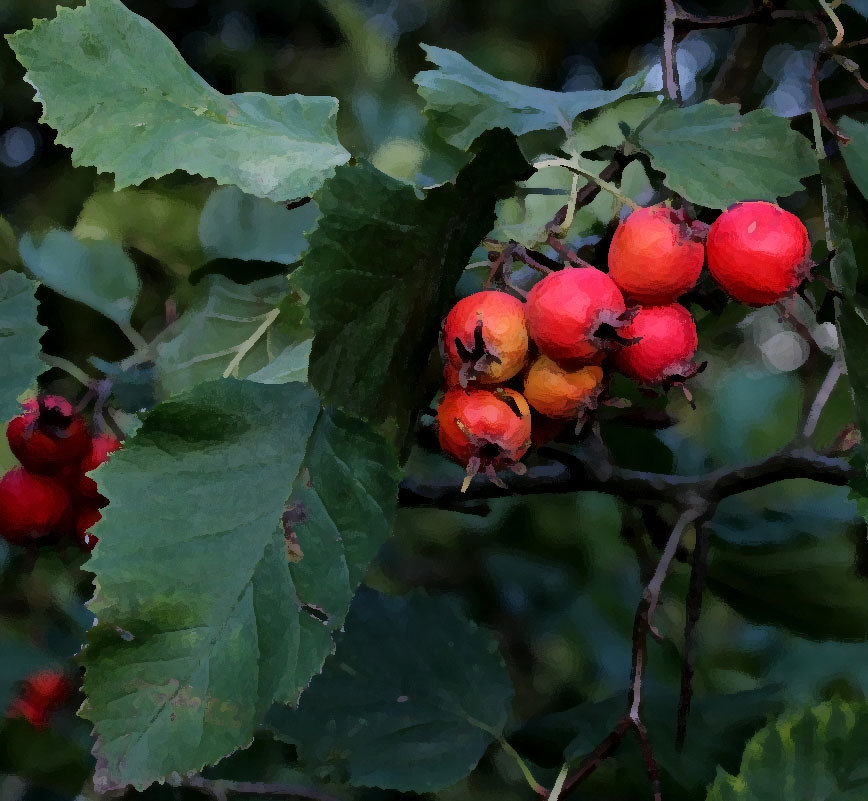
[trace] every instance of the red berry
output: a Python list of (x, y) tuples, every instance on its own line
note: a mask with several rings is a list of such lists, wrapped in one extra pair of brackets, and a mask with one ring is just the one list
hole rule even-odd
[(602, 355), (601, 351), (609, 346), (602, 327), (617, 328), (624, 324), (620, 318), (626, 307), (621, 292), (609, 276), (593, 268), (568, 268), (548, 275), (531, 288), (525, 310), (529, 333), (544, 354), (554, 360), (563, 362), (586, 363), (594, 361)]
[(550, 418), (568, 419), (583, 415), (586, 410), (595, 406), (599, 394), (602, 389), (603, 370), (597, 366), (585, 366), (575, 370), (567, 370), (542, 354), (530, 367), (525, 377), (524, 394), (529, 404), (537, 411)]
[(810, 273), (810, 242), (807, 231), (801, 221), (794, 215), (771, 203), (756, 201), (737, 203), (721, 214), (710, 228), (706, 244), (710, 272), (723, 289), (736, 300), (755, 306), (769, 305), (792, 293)]
[(75, 522), (74, 533), (75, 539), (82, 548), (86, 550), (92, 550), (98, 541), (97, 537), (90, 533), (90, 529), (103, 518), (102, 517), (99, 506), (92, 504), (83, 504), (78, 508)]
[(500, 383), (513, 377), (524, 367), (527, 358), (528, 338), (524, 315), (524, 304), (513, 296), (499, 291), (482, 291), (459, 300), (448, 314), (443, 325), (443, 345), (447, 359), (458, 371), (462, 387), (474, 380), (484, 384)]
[(444, 451), (468, 470), (468, 480), (478, 472), (483, 471), (497, 483), (496, 470), (504, 468), (514, 468), (530, 446), (531, 418), (529, 406), (521, 394), (510, 389), (500, 388), (493, 390), (463, 390), (459, 388), (447, 391), (438, 409), (439, 442)]
[(68, 401), (58, 396), (46, 396), (39, 399), (32, 399), (23, 404), (25, 412), (8, 423), (7, 436), (11, 450), (25, 468), (33, 473), (51, 475), (59, 473), (66, 467), (80, 462), (88, 452), (91, 439), (84, 420), (75, 413)]
[(85, 473), (92, 471), (107, 461), (112, 453), (118, 450), (122, 447), (121, 441), (116, 437), (109, 433), (93, 435), (90, 445), (90, 450), (82, 462), (81, 471)]
[(656, 384), (682, 379), (694, 374), (698, 368), (690, 361), (698, 346), (698, 338), (694, 319), (688, 310), (679, 304), (641, 308), (632, 321), (620, 331), (622, 337), (638, 340), (622, 348), (615, 356), (615, 364), (623, 374), (641, 383)]
[(637, 209), (616, 229), (608, 254), (609, 275), (626, 296), (641, 304), (655, 305), (671, 303), (695, 285), (701, 272), (705, 257), (705, 248), (685, 218), (677, 212), (663, 206)]
[(58, 671), (47, 669), (31, 676), (24, 682), (20, 696), (11, 703), (8, 713), (10, 717), (22, 717), (36, 728), (43, 729), (47, 727), (49, 713), (63, 704), (70, 695), (72, 690), (70, 682)]
[(13, 544), (23, 544), (53, 535), (66, 517), (71, 503), (68, 489), (62, 484), (49, 478), (32, 474), (20, 467), (8, 471), (0, 480), (0, 536)]

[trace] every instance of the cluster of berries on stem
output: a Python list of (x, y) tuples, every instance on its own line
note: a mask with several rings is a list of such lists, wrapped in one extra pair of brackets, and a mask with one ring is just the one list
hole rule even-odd
[(23, 414), (12, 419), (7, 426), (8, 446), (21, 464), (0, 477), (0, 536), (12, 544), (27, 546), (54, 543), (69, 536), (84, 550), (92, 550), (97, 540), (89, 531), (101, 518), (101, 510), (109, 501), (99, 493), (96, 482), (88, 473), (106, 461), (111, 453), (121, 446), (120, 441), (111, 433), (92, 434), (83, 418), (64, 397), (45, 395), (23, 402)]
[(771, 202), (753, 201), (734, 204), (710, 225), (690, 219), (685, 210), (659, 205), (635, 210), (616, 229), (609, 249), (607, 272), (591, 266), (565, 268), (546, 275), (531, 288), (525, 302), (501, 290), (484, 290), (459, 300), (444, 319), (442, 330), (445, 393), (436, 413), (440, 444), (445, 453), (466, 468), (465, 489), (480, 471), (499, 484), (498, 470), (525, 471), (521, 460), (533, 444), (538, 445), (562, 432), (570, 420), (580, 428), (605, 398), (610, 374), (616, 371), (646, 387), (680, 386), (703, 368), (693, 360), (699, 345), (695, 320), (689, 309), (676, 301), (696, 286), (706, 262), (713, 278), (732, 299), (753, 306), (769, 305), (794, 295), (811, 274), (810, 239), (801, 220)]

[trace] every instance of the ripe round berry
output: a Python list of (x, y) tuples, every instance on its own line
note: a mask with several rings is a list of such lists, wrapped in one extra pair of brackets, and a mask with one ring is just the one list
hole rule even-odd
[(14, 544), (25, 544), (54, 534), (67, 515), (70, 505), (70, 494), (64, 485), (49, 478), (30, 473), (20, 466), (9, 471), (0, 480), (0, 536)]
[(90, 472), (109, 460), (110, 455), (121, 448), (122, 444), (120, 440), (112, 434), (108, 433), (94, 435), (90, 443), (90, 449), (82, 462), (81, 471), (84, 473)]
[(595, 361), (608, 346), (607, 334), (624, 324), (620, 318), (626, 308), (621, 292), (609, 276), (594, 268), (568, 268), (548, 275), (531, 288), (525, 308), (528, 330), (542, 353), (557, 361), (571, 363), (586, 363)]
[(530, 446), (531, 416), (527, 402), (521, 394), (510, 389), (500, 388), (491, 391), (479, 389), (465, 390), (459, 388), (447, 391), (438, 409), (437, 415), (440, 443), (443, 450), (455, 460), (467, 468), (468, 480), (478, 472), (483, 471), (498, 484), (495, 470), (505, 468), (514, 468)]
[(51, 670), (43, 670), (27, 679), (24, 683), (19, 697), (12, 701), (9, 710), (9, 716), (23, 718), (36, 728), (43, 729), (47, 727), (49, 713), (61, 706), (71, 693), (71, 686), (68, 680), (59, 671)]
[(721, 214), (711, 226), (706, 243), (710, 272), (721, 287), (734, 299), (755, 306), (770, 305), (792, 293), (810, 273), (810, 242), (807, 231), (801, 221), (794, 215), (771, 203), (756, 201), (737, 203)]
[(608, 254), (609, 275), (627, 297), (641, 304), (658, 305), (672, 302), (695, 285), (701, 272), (705, 257), (705, 249), (692, 230), (688, 222), (679, 218), (678, 213), (664, 206), (637, 209), (616, 229)]
[(537, 411), (549, 418), (568, 419), (583, 415), (586, 410), (593, 407), (602, 388), (603, 370), (597, 366), (587, 366), (574, 370), (566, 370), (545, 355), (541, 355), (530, 367), (525, 377), (524, 394), (529, 404)]
[(500, 383), (513, 377), (524, 367), (527, 359), (528, 337), (524, 314), (524, 304), (513, 296), (499, 291), (482, 291), (459, 300), (446, 317), (443, 327), (443, 344), (447, 360), (459, 371), (460, 384), (464, 386), (475, 380), (482, 384)]
[(623, 337), (638, 340), (621, 349), (615, 356), (616, 367), (625, 375), (641, 383), (656, 384), (687, 378), (697, 372), (697, 366), (690, 361), (698, 348), (698, 338), (694, 319), (688, 310), (679, 304), (641, 308), (632, 321), (620, 331)]
[(46, 396), (38, 399), (31, 399), (23, 404), (24, 414), (12, 419), (7, 426), (7, 436), (11, 450), (25, 468), (33, 473), (48, 475), (57, 474), (66, 467), (80, 462), (87, 453), (92, 441), (84, 420), (75, 413), (68, 401), (58, 396)]

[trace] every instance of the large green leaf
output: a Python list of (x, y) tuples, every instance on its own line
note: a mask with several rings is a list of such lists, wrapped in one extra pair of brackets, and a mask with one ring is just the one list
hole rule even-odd
[(60, 294), (89, 306), (123, 327), (127, 327), (141, 288), (141, 284), (134, 264), (119, 243), (109, 240), (79, 240), (67, 231), (55, 230), (50, 232), (38, 243), (29, 234), (22, 237), (20, 244), (21, 257), (28, 269), (44, 284)]
[(306, 380), (311, 342), (309, 334), (302, 326), (294, 330), (283, 324), (279, 305), (290, 290), (284, 275), (245, 285), (238, 284), (220, 275), (209, 275), (197, 287), (197, 293), (190, 307), (161, 338), (155, 361), (157, 377), (163, 393), (169, 395), (181, 392), (199, 383), (224, 376), (246, 378), (263, 383), (281, 383)]
[(418, 73), (414, 79), (426, 104), (426, 112), (432, 119), (436, 129), (450, 144), (466, 150), (474, 140), (487, 130), (504, 127), (519, 135), (535, 131), (561, 128), (568, 133), (577, 117), (584, 112), (601, 107), (631, 93), (640, 91), (645, 81), (644, 73), (626, 79), (619, 88), (611, 90), (588, 90), (565, 92), (546, 90), (496, 78), (473, 64), (454, 51), (423, 44), (428, 60), (438, 68)]
[[(112, 501), (96, 531), (101, 540), (87, 566), (95, 573), (96, 593), (89, 606), (98, 619), (84, 652), (86, 701), (82, 714), (95, 723), (96, 787), (102, 791), (128, 784), (141, 788), (174, 772), (194, 771), (249, 743), (255, 727), (274, 700), (290, 700), (280, 686), (303, 687), (325, 658), (322, 638), (308, 636), (311, 621), (330, 643), (329, 632), (341, 624), (351, 595), (368, 560), (389, 534), (396, 500), (397, 477), (393, 458), (382, 442), (362, 424), (344, 415), (322, 411), (317, 393), (299, 382), (275, 387), (225, 379), (203, 385), (150, 411), (137, 435), (97, 473), (100, 488)], [(314, 592), (310, 586), (316, 576), (323, 585)], [(289, 508), (291, 525), (282, 519)]]
[(319, 211), (316, 203), (310, 202), (291, 210), (278, 203), (246, 194), (235, 187), (220, 187), (212, 193), (202, 211), (198, 226), (202, 246), (211, 258), (233, 258), (248, 260), (270, 261), (290, 265), (298, 261), (307, 246), (305, 235), (315, 226)]
[(329, 400), (377, 423), (395, 417), (401, 427), (420, 398), (420, 381), (437, 338), (438, 325), (470, 254), (493, 225), (495, 200), (505, 195), (528, 168), (511, 134), (499, 129), (480, 139), (480, 154), (458, 174), (455, 184), (441, 185), (420, 197), (413, 189), (367, 165), (341, 167), (316, 198), (322, 213), (303, 264), (292, 278), (307, 295), (315, 334), (311, 363), (311, 380)]
[(123, 190), (101, 189), (89, 197), (83, 207), (72, 233), (81, 239), (111, 239), (142, 252), (162, 263), (173, 273), (184, 277), (207, 260), (199, 240), (197, 228), (199, 216), (207, 195), (206, 188), (198, 185), (181, 187), (167, 186), (160, 182), (151, 182), (147, 188), (129, 187)]
[(868, 731), (868, 712), (862, 704), (850, 704), (835, 700), (797, 713), (783, 716), (760, 731), (747, 743), (738, 774), (734, 776), (720, 770), (707, 795), (707, 801), (780, 801), (783, 797), (789, 801), (858, 801), (868, 796), (868, 773), (865, 769), (864, 747)]
[(766, 109), (760, 109), (741, 115), (737, 105), (722, 105), (712, 99), (692, 106), (680, 107), (670, 105), (653, 114), (633, 133), (632, 142), (650, 154), (654, 167), (667, 174), (666, 185), (692, 202), (711, 208), (725, 208), (735, 202), (746, 199), (771, 201), (804, 189), (800, 180), (817, 172), (816, 158), (807, 139), (793, 130), (788, 120), (776, 116)]
[(37, 303), (34, 293), (37, 285), (17, 271), (0, 272), (0, 420), (6, 420), (18, 413), (17, 397), (32, 385), (44, 366), (39, 358), (40, 348), (39, 340), (46, 330), (37, 320)]
[(451, 785), (470, 773), (494, 737), (503, 732), (514, 691), (494, 639), (458, 613), (451, 605), (418, 592), (399, 599), (365, 590), (354, 601), (334, 657), (327, 661), (323, 674), (315, 678), (296, 710), (274, 709), (271, 718), (280, 736), (299, 745), (303, 762), (339, 762), (348, 772), (351, 785), (373, 786), (411, 792), (431, 792)]
[(41, 120), (58, 130), (58, 142), (72, 148), (74, 165), (91, 165), (115, 175), (117, 189), (180, 169), (240, 187), (248, 193), (280, 201), (312, 193), (349, 155), (337, 140), (335, 121), (338, 101), (331, 97), (273, 96), (260, 93), (220, 94), (189, 68), (171, 42), (148, 21), (128, 10), (119, 0), (89, 0), (83, 8), (59, 10), (55, 20), (38, 20), (31, 30), (22, 30), (6, 38), (27, 71), (26, 79), (37, 88), (44, 111)]

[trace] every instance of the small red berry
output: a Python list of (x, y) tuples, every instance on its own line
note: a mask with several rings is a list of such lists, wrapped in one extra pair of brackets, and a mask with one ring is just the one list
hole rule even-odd
[(122, 447), (121, 441), (112, 434), (108, 433), (94, 435), (90, 444), (90, 450), (82, 462), (81, 471), (84, 473), (90, 472), (109, 460), (110, 454), (118, 450)]
[(482, 291), (461, 299), (450, 311), (443, 324), (443, 345), (447, 359), (458, 370), (461, 386), (475, 380), (482, 384), (500, 383), (513, 377), (525, 366), (528, 348), (528, 337), (524, 314), (524, 304), (515, 297), (499, 291)]
[(586, 410), (594, 407), (602, 389), (603, 371), (599, 366), (586, 366), (573, 370), (564, 369), (545, 355), (541, 355), (530, 367), (525, 377), (524, 388), (524, 395), (531, 407), (547, 417), (561, 419), (568, 419), (583, 415)]
[(20, 696), (11, 703), (8, 714), (11, 717), (22, 717), (36, 728), (43, 729), (47, 727), (49, 713), (61, 706), (71, 694), (72, 688), (70, 683), (63, 674), (58, 671), (47, 669), (31, 676), (25, 681), (21, 690)]
[(550, 274), (534, 285), (529, 294), (525, 309), (529, 333), (543, 354), (557, 361), (571, 363), (588, 363), (597, 360), (609, 345), (606, 328), (613, 330), (623, 325), (621, 318), (626, 308), (621, 292), (609, 276), (594, 268), (568, 268)]
[(468, 476), (464, 487), (477, 472), (484, 472), (496, 483), (501, 484), (495, 473), (498, 469), (507, 468), (522, 471), (518, 463), (530, 446), (531, 416), (528, 404), (521, 394), (510, 389), (500, 388), (492, 391), (479, 389), (465, 390), (458, 388), (446, 392), (437, 412), (440, 444), (444, 451), (467, 469)]
[(83, 549), (89, 551), (93, 549), (98, 541), (97, 537), (90, 533), (90, 529), (103, 518), (98, 505), (84, 503), (80, 506), (77, 511), (74, 527), (74, 538)]
[(705, 250), (700, 238), (683, 215), (664, 206), (637, 209), (616, 229), (608, 254), (609, 275), (627, 297), (641, 304), (658, 305), (672, 302), (696, 285), (705, 259)]
[(48, 475), (57, 474), (66, 467), (80, 462), (87, 453), (92, 441), (84, 421), (64, 398), (56, 396), (45, 396), (38, 399), (32, 399), (22, 404), (25, 413), (12, 419), (7, 426), (7, 436), (11, 450), (25, 468), (33, 473)]
[(71, 503), (69, 491), (63, 484), (50, 478), (31, 474), (20, 466), (9, 471), (0, 480), (0, 536), (14, 544), (24, 544), (53, 535), (67, 517)]
[(688, 310), (679, 304), (641, 308), (632, 321), (621, 330), (622, 337), (637, 340), (622, 348), (615, 356), (616, 367), (625, 375), (642, 383), (657, 384), (684, 379), (697, 372), (697, 366), (690, 361), (698, 348), (698, 337), (694, 319)]
[(810, 242), (806, 228), (796, 216), (771, 203), (756, 201), (737, 203), (721, 214), (711, 226), (706, 243), (710, 272), (721, 287), (734, 299), (755, 306), (770, 305), (791, 294), (810, 273)]

